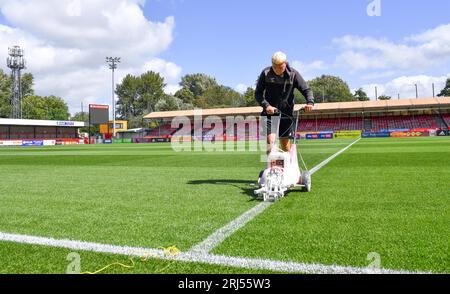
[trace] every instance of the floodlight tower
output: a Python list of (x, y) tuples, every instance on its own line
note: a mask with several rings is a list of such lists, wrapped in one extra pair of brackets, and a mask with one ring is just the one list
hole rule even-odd
[(117, 136), (116, 135), (115, 114), (115, 94), (114, 87), (115, 89), (114, 80), (114, 73), (116, 68), (117, 70), (117, 64), (120, 63), (120, 57), (106, 57), (106, 62), (108, 63), (109, 67), (112, 71), (112, 100), (113, 120), (113, 137)]
[(15, 46), (8, 48), (9, 57), (7, 57), (7, 65), (11, 70), (11, 118), (22, 118), (22, 100), (21, 77), (21, 70), (25, 68), (25, 60), (23, 56), (24, 52), (19, 46)]

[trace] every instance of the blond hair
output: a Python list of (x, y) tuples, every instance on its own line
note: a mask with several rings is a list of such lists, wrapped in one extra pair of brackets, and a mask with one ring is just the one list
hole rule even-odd
[(278, 51), (274, 53), (272, 57), (272, 63), (276, 65), (279, 65), (287, 61), (287, 57), (286, 54), (280, 51)]

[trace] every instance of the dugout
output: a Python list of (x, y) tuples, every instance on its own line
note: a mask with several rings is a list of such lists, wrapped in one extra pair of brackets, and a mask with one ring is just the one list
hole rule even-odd
[(37, 146), (44, 145), (53, 145), (76, 144), (80, 143), (79, 129), (85, 126), (85, 122), (71, 121), (34, 120), (22, 119), (8, 119), (0, 118), (0, 145), (7, 146), (26, 146), (33, 145)]

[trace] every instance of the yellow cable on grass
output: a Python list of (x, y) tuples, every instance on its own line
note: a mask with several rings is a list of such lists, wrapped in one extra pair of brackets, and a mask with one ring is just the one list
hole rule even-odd
[[(80, 274), (97, 274), (103, 271), (112, 266), (116, 265), (129, 269), (135, 268), (136, 265), (134, 259), (130, 256), (131, 265), (127, 265), (119, 262), (116, 262), (109, 264), (102, 268), (96, 271), (92, 272), (83, 272)], [(162, 249), (164, 253), (165, 256), (175, 256), (180, 253), (180, 251), (177, 247), (173, 246), (171, 246), (166, 248), (162, 247), (158, 247), (158, 249)], [(157, 258), (158, 256), (157, 254), (153, 253), (147, 253), (140, 257), (140, 261), (144, 262), (148, 260), (148, 258), (153, 257)], [(170, 266), (174, 261), (170, 263), (165, 267), (161, 270), (155, 272), (160, 272), (164, 270)]]
[(134, 258), (130, 258), (130, 260), (132, 264), (130, 265), (126, 265), (119, 262), (116, 262), (109, 264), (102, 268), (96, 271), (92, 272), (83, 272), (80, 274), (96, 274), (101, 272), (112, 266), (117, 265), (118, 265), (125, 268), (133, 268), (135, 267), (135, 263), (133, 259)]

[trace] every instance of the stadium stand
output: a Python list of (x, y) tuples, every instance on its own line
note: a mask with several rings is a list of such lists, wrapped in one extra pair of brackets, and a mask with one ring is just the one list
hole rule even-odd
[(424, 128), (437, 129), (440, 127), (437, 122), (437, 119), (435, 115), (420, 115), (414, 116), (411, 115), (407, 116), (379, 116), (371, 118), (372, 122), (372, 131), (386, 130), (393, 129), (405, 129)]
[[(302, 114), (297, 131), (335, 131), (356, 130), (373, 131), (409, 129), (444, 129), (450, 126), (450, 97), (408, 99), (381, 101), (359, 101), (332, 103), (316, 103), (313, 113), (306, 113)], [(225, 121), (225, 117), (234, 117), (241, 116), (247, 118), (251, 116), (258, 118), (261, 112), (261, 107), (252, 107), (209, 109), (200, 110), (203, 118), (210, 116), (220, 116), (224, 122), (224, 134), (234, 133), (240, 141), (244, 136), (238, 132), (238, 127), (234, 126), (228, 130)], [(176, 130), (170, 128), (170, 122), (173, 117), (184, 116), (192, 119), (198, 112), (191, 109), (181, 111), (154, 112), (146, 115), (144, 119), (157, 119), (165, 122), (161, 127), (151, 131), (151, 135), (172, 135)], [(203, 135), (207, 135), (211, 128), (201, 130)], [(245, 127), (245, 136), (249, 138), (249, 128)], [(296, 105), (296, 109), (300, 109), (303, 105)], [(255, 121), (256, 127), (259, 128), (259, 123)]]
[(147, 136), (153, 137), (162, 136), (172, 135), (176, 130), (171, 127), (171, 123), (170, 122), (166, 122), (161, 125), (160, 126), (150, 130), (147, 134)]
[(443, 114), (442, 117), (444, 121), (447, 125), (447, 128), (450, 129), (450, 114)]
[(324, 131), (347, 130), (359, 130), (363, 129), (363, 118), (328, 118), (308, 119), (300, 120), (298, 131)]

